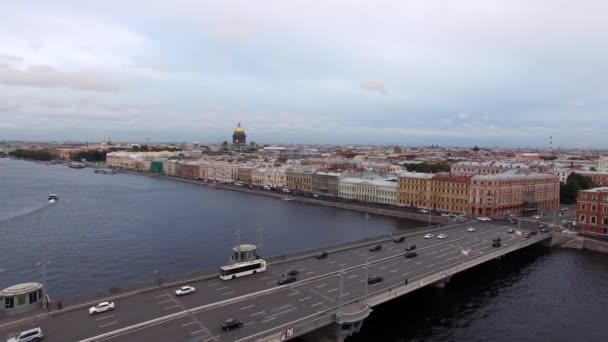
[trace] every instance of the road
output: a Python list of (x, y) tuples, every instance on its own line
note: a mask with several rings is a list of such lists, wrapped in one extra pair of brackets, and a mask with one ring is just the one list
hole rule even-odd
[[(14, 332), (39, 325), (45, 333), (45, 341), (77, 341), (161, 317), (243, 296), (250, 295), (231, 303), (217, 304), (196, 313), (186, 313), (181, 317), (108, 339), (114, 341), (233, 341), (339, 305), (341, 291), (343, 303), (366, 296), (366, 276), (381, 275), (384, 279), (381, 283), (368, 286), (370, 292), (389, 288), (403, 283), (406, 278), (412, 280), (437, 270), (463, 261), (462, 250), (469, 249), (471, 257), (493, 250), (491, 240), (496, 237), (502, 237), (504, 247), (516, 243), (523, 239), (507, 232), (507, 227), (501, 222), (475, 223), (476, 232), (466, 232), (467, 226), (445, 228), (446, 239), (424, 239), (422, 234), (407, 238), (404, 243), (387, 242), (379, 252), (369, 252), (370, 245), (334, 253), (325, 260), (310, 258), (272, 266), (264, 273), (228, 281), (216, 279), (192, 284), (198, 290), (193, 294), (176, 298), (172, 290), (159, 290), (141, 294), (116, 301), (116, 309), (111, 312), (90, 316), (86, 309), (71, 311), (10, 329)], [(277, 283), (282, 273), (295, 268), (301, 273), (297, 283), (279, 287)], [(245, 327), (229, 332), (221, 332), (220, 325), (226, 318), (236, 318), (244, 322)], [(403, 257), (404, 248), (411, 244), (417, 244), (417, 258), (408, 259)], [(340, 277), (335, 273), (343, 269), (343, 286), (340, 291)], [(538, 223), (523, 223), (524, 226), (535, 227)], [(274, 291), (252, 295), (269, 288)], [(0, 330), (0, 337), (8, 332)]]

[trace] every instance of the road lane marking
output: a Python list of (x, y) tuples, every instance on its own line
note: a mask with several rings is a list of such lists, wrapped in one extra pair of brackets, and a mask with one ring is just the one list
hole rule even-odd
[(252, 317), (258, 315), (264, 314), (265, 312), (266, 311), (262, 311), (249, 315)]
[(326, 283), (324, 284), (322, 284), (315, 287), (316, 288), (321, 288), (327, 285)]
[(290, 266), (293, 268), (296, 268), (302, 265), (299, 264), (294, 265)]
[(408, 272), (403, 274), (400, 276), (404, 277), (410, 274), (410, 272)]
[(116, 316), (114, 315), (107, 315), (109, 316), (100, 317), (102, 318), (98, 318), (94, 319), (97, 321), (102, 320)]
[(168, 300), (156, 303), (158, 304), (162, 304), (174, 301), (171, 299)]
[(251, 321), (249, 322), (248, 322), (244, 324), (245, 326), (250, 325), (255, 323), (255, 321)]
[(332, 289), (326, 292), (329, 293), (339, 290), (338, 289), (338, 288), (333, 288), (335, 289)]
[(320, 302), (316, 303), (310, 306), (312, 307), (319, 306), (317, 305), (322, 305), (323, 303), (324, 302)]
[(177, 305), (173, 306), (164, 308), (164, 310), (168, 310), (176, 308), (180, 307), (178, 306), (180, 305)]
[(155, 298), (155, 299), (167, 296), (169, 294), (163, 294), (161, 295), (153, 297)]
[(359, 276), (360, 275), (355, 275), (348, 277), (348, 279), (352, 279)]
[(262, 321), (261, 323), (264, 323), (269, 322), (276, 319), (278, 317), (274, 316), (276, 317), (272, 317)]
[(351, 294), (350, 292), (343, 294), (342, 297), (345, 297)]
[(273, 280), (274, 281), (267, 282), (266, 285), (273, 284), (277, 282)]
[(393, 273), (398, 271), (398, 269), (393, 269), (395, 270), (392, 270), (388, 273)]
[(439, 250), (442, 252), (450, 249), (450, 247), (448, 247), (446, 248)]
[(368, 280), (365, 279), (363, 279), (358, 282), (362, 282), (360, 283), (365, 282)]
[(416, 265), (418, 265), (422, 263), (423, 262), (417, 262)]
[(194, 321), (192, 322), (190, 322), (182, 325), (180, 326), (185, 327), (189, 325), (195, 324), (198, 323)]
[(229, 292), (223, 293), (220, 295), (224, 296), (235, 293), (235, 291), (231, 291)]
[(389, 266), (383, 266), (378, 269), (381, 270), (386, 268)]
[(314, 273), (317, 271), (312, 271), (305, 273), (305, 275), (309, 275)]
[(192, 332), (189, 334), (194, 335), (204, 332), (206, 330), (197, 330), (199, 331)]
[(430, 264), (430, 265), (425, 266), (428, 268), (435, 266), (434, 265), (434, 264)]
[(298, 271), (304, 271), (308, 269), (309, 268), (303, 268)]
[(247, 306), (239, 309), (241, 310), (245, 310), (253, 307), (256, 305), (251, 305)]
[(219, 336), (220, 338), (220, 335), (216, 335), (216, 336), (209, 338), (203, 341), (203, 342), (207, 342), (217, 339)]
[(427, 255), (431, 255), (437, 253), (437, 251), (433, 251), (433, 252), (427, 254)]
[(345, 263), (337, 265), (340, 266), (340, 267), (348, 265), (348, 263)]
[(218, 291), (223, 290), (229, 288), (226, 286), (218, 288), (215, 290)]
[(327, 262), (330, 264), (336, 263), (336, 260), (334, 260), (332, 261)]
[(291, 296), (295, 295), (300, 294), (300, 292), (296, 292), (298, 291), (291, 293), (286, 296)]
[(272, 278), (272, 276), (268, 276), (266, 277), (260, 278), (260, 280), (265, 280), (271, 278)]
[(208, 286), (209, 287), (221, 284), (218, 282), (216, 283), (212, 283), (206, 286)]
[(297, 300), (300, 302), (308, 300), (312, 298), (313, 297), (307, 297)]
[(112, 322), (104, 325), (100, 325), (99, 328), (101, 328), (116, 324), (119, 322), (116, 321), (114, 322)]

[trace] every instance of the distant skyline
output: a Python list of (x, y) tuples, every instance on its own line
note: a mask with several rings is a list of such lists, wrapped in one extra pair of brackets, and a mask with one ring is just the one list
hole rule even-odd
[(89, 2), (73, 0), (36, 1), (24, 0), (2, 4), (0, 34), (0, 140), (50, 141), (55, 140), (100, 141), (104, 135), (118, 141), (220, 142), (229, 139), (237, 122), (241, 121), (250, 141), (262, 143), (284, 143), (471, 146), (546, 147), (553, 135), (553, 147), (608, 147), (608, 26), (606, 1), (537, 0), (385, 1), (334, 0), (322, 1), (211, 1), (197, 0), (149, 1), (144, 0)]

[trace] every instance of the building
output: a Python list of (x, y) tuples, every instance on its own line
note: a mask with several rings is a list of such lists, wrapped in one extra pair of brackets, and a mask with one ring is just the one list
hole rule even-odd
[(254, 168), (250, 166), (239, 166), (238, 169), (237, 176), (237, 180), (242, 183), (247, 184), (251, 184), (252, 182), (252, 176), (253, 170)]
[(319, 195), (331, 197), (337, 197), (339, 193), (339, 183), (341, 174), (336, 172), (317, 172), (312, 175), (312, 192)]
[(608, 172), (604, 172), (584, 171), (579, 171), (575, 173), (577, 173), (583, 176), (590, 178), (595, 186), (608, 186)]
[(183, 162), (179, 162), (179, 165), (177, 169), (178, 173), (177, 175), (184, 178), (197, 179), (199, 178), (200, 168), (200, 163), (193, 161), (181, 161)]
[(397, 190), (398, 184), (397, 179), (388, 180), (386, 179), (375, 179), (353, 178), (340, 178), (339, 185), (339, 190), (338, 197), (363, 202), (388, 204), (393, 205), (397, 203)]
[(451, 165), (451, 174), (458, 175), (468, 175), (470, 176), (478, 174), (495, 174), (503, 172), (514, 169), (526, 169), (530, 167), (524, 163), (502, 162), (493, 161), (489, 162), (478, 162), (466, 161), (457, 163)]
[(312, 193), (312, 179), (313, 175), (316, 171), (316, 169), (308, 167), (292, 167), (285, 170), (285, 187), (293, 191)]
[(476, 216), (499, 217), (505, 217), (511, 214), (520, 215), (529, 215), (556, 210), (559, 206), (559, 177), (551, 174), (532, 173), (521, 170), (512, 170), (492, 175), (476, 175), (471, 178), (470, 191), (470, 214)]
[(608, 157), (601, 157), (598, 161), (596, 169), (600, 172), (608, 172)]
[(0, 155), (3, 154), (9, 155), (10, 153), (15, 151), (19, 149), (19, 146), (10, 144), (0, 143)]
[(165, 174), (173, 176), (177, 175), (177, 171), (178, 161), (174, 159), (168, 159), (163, 162), (163, 169)]
[(433, 209), (456, 213), (468, 213), (469, 209), (469, 198), (471, 178), (470, 176), (462, 176), (447, 174), (435, 174), (430, 181), (430, 186), (431, 192), (430, 197)]
[(577, 195), (576, 218), (577, 226), (582, 228), (587, 233), (604, 237), (608, 237), (608, 187), (600, 187), (592, 189), (579, 191)]
[(233, 144), (238, 145), (246, 145), (246, 135), (244, 130), (241, 126), (240, 122), (239, 122), (236, 127), (233, 134)]
[(433, 207), (431, 202), (430, 204), (430, 181), (434, 174), (427, 173), (411, 172), (406, 171), (399, 174), (398, 179), (397, 204), (403, 206), (407, 206), (429, 208)]

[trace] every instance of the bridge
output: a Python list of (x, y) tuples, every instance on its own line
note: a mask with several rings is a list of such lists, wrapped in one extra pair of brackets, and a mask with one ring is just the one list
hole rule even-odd
[[(164, 284), (97, 300), (66, 305), (63, 310), (47, 312), (38, 311), (24, 315), (0, 318), (0, 337), (35, 327), (42, 327), (46, 341), (280, 341), (298, 337), (312, 341), (342, 341), (346, 337), (357, 332), (376, 306), (426, 286), (445, 286), (455, 274), (531, 245), (551, 241), (552, 233), (539, 233), (528, 238), (508, 232), (508, 228), (518, 228), (503, 221), (483, 222), (474, 221), (467, 223), (435, 228), (402, 235), (381, 237), (344, 244), (321, 250), (303, 252), (281, 258), (271, 258), (266, 272), (227, 281), (219, 280), (216, 272), (195, 282)], [(97, 315), (88, 315), (88, 307), (104, 300), (113, 300), (117, 306), (115, 310)], [(276, 285), (282, 274), (293, 268), (300, 272), (297, 282), (281, 286)], [(220, 324), (229, 317), (243, 321), (243, 327), (227, 332), (222, 331)], [(185, 284), (196, 287), (196, 293), (180, 297), (174, 296), (174, 290)], [(538, 222), (531, 220), (526, 222), (520, 221), (520, 231), (536, 230)], [(405, 248), (412, 244), (416, 245), (417, 257), (404, 258)], [(370, 285), (366, 279), (373, 276), (381, 276), (383, 281)], [(314, 257), (321, 251), (328, 251), (328, 258), (320, 260)], [(500, 247), (492, 247), (492, 240), (500, 236), (502, 242)], [(383, 245), (381, 250), (372, 253), (369, 248), (379, 244)], [(397, 243), (392, 240), (399, 236), (405, 236), (404, 243)], [(423, 237), (428, 231), (435, 235), (430, 240)], [(448, 235), (444, 240), (436, 237), (441, 233)], [(473, 226), (475, 231), (466, 231)]]

